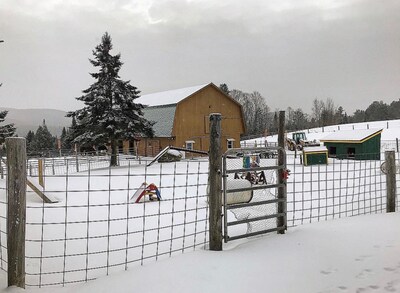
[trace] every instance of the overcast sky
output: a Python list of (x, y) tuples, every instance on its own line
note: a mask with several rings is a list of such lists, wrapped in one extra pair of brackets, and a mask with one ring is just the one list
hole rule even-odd
[(161, 0), (0, 0), (0, 39), (5, 40), (0, 45), (0, 80), (3, 84), (0, 90), (0, 105), (4, 107), (27, 108), (51, 108), (65, 110), (75, 110), (83, 105), (74, 99), (94, 81), (88, 73), (95, 70), (88, 61), (105, 31), (109, 32), (113, 40), (115, 54), (121, 52), (124, 64), (120, 74), (123, 79), (129, 80), (144, 94), (213, 82), (217, 85), (225, 82), (230, 88), (249, 92), (258, 91), (264, 96), (271, 109), (300, 108), (310, 113), (312, 99), (332, 98), (336, 105), (341, 105), (350, 114), (357, 108), (364, 109), (375, 100), (382, 100), (387, 103), (400, 98), (400, 0)]

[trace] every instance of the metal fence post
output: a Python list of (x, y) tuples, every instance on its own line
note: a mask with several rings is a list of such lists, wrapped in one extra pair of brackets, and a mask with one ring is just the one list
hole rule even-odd
[(222, 251), (222, 196), (221, 189), (222, 185), (221, 180), (221, 170), (222, 166), (221, 157), (221, 114), (217, 113), (214, 113), (209, 116), (210, 122), (210, 140), (209, 163), (209, 192), (208, 197), (210, 214), (209, 217), (209, 240), (210, 250), (218, 251)]
[[(284, 177), (284, 172), (287, 170), (279, 169), (278, 172), (278, 183), (284, 185), (278, 188), (278, 199), (285, 199), (278, 203), (278, 214), (283, 212), (284, 216), (277, 217), (277, 227), (285, 227), (285, 230), (278, 230), (278, 234), (284, 234), (287, 226), (287, 218), (286, 214), (287, 210), (286, 201), (286, 180)], [(285, 143), (284, 135), (285, 131), (285, 111), (279, 111), (279, 119), (278, 142), (278, 146), (284, 149)], [(280, 150), (278, 154), (278, 165), (280, 166), (285, 165), (285, 156), (284, 151)]]
[(396, 138), (396, 147), (398, 154), (399, 152), (399, 140), (400, 139)]
[(8, 195), (7, 218), (7, 243), (8, 265), (8, 286), (17, 286), (25, 289), (25, 233), (26, 211), (26, 180), (27, 176), (26, 169), (26, 141), (24, 138), (14, 137), (6, 139), (7, 163), (7, 179)]
[(387, 203), (386, 207), (387, 209), (387, 213), (391, 212), (395, 212), (396, 206), (396, 171), (395, 152), (393, 151), (386, 151), (385, 153), (386, 175), (387, 198)]

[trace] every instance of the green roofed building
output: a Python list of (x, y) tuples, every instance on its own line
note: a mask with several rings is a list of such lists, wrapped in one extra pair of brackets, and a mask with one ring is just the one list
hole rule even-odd
[(380, 160), (381, 144), (381, 137), (382, 129), (378, 130), (374, 129), (360, 130), (339, 131), (328, 135), (319, 141), (324, 143), (328, 150), (328, 156), (332, 158), (363, 160)]

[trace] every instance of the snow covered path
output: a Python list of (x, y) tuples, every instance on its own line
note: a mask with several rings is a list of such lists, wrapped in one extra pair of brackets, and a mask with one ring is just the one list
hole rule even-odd
[[(223, 252), (199, 251), (188, 253), (106, 277), (84, 284), (62, 288), (29, 289), (28, 292), (98, 292), (185, 292), (230, 292), (258, 292), (279, 293), (342, 292), (400, 292), (400, 213), (360, 216), (304, 225), (290, 229), (285, 235), (272, 234), (261, 238), (232, 242), (225, 246)], [(0, 271), (1, 293), (26, 292), (18, 288), (6, 289), (6, 274)]]

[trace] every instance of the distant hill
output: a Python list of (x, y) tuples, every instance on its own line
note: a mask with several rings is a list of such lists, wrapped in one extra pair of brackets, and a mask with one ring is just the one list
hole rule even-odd
[(23, 109), (7, 108), (1, 107), (0, 110), (5, 110), (9, 111), (4, 123), (14, 123), (17, 129), (16, 133), (20, 136), (26, 136), (27, 132), (31, 130), (35, 132), (42, 123), (44, 118), (48, 128), (50, 132), (54, 135), (60, 136), (62, 131), (62, 127), (69, 127), (71, 124), (71, 119), (66, 117), (65, 118), (66, 113), (65, 111), (50, 109)]

